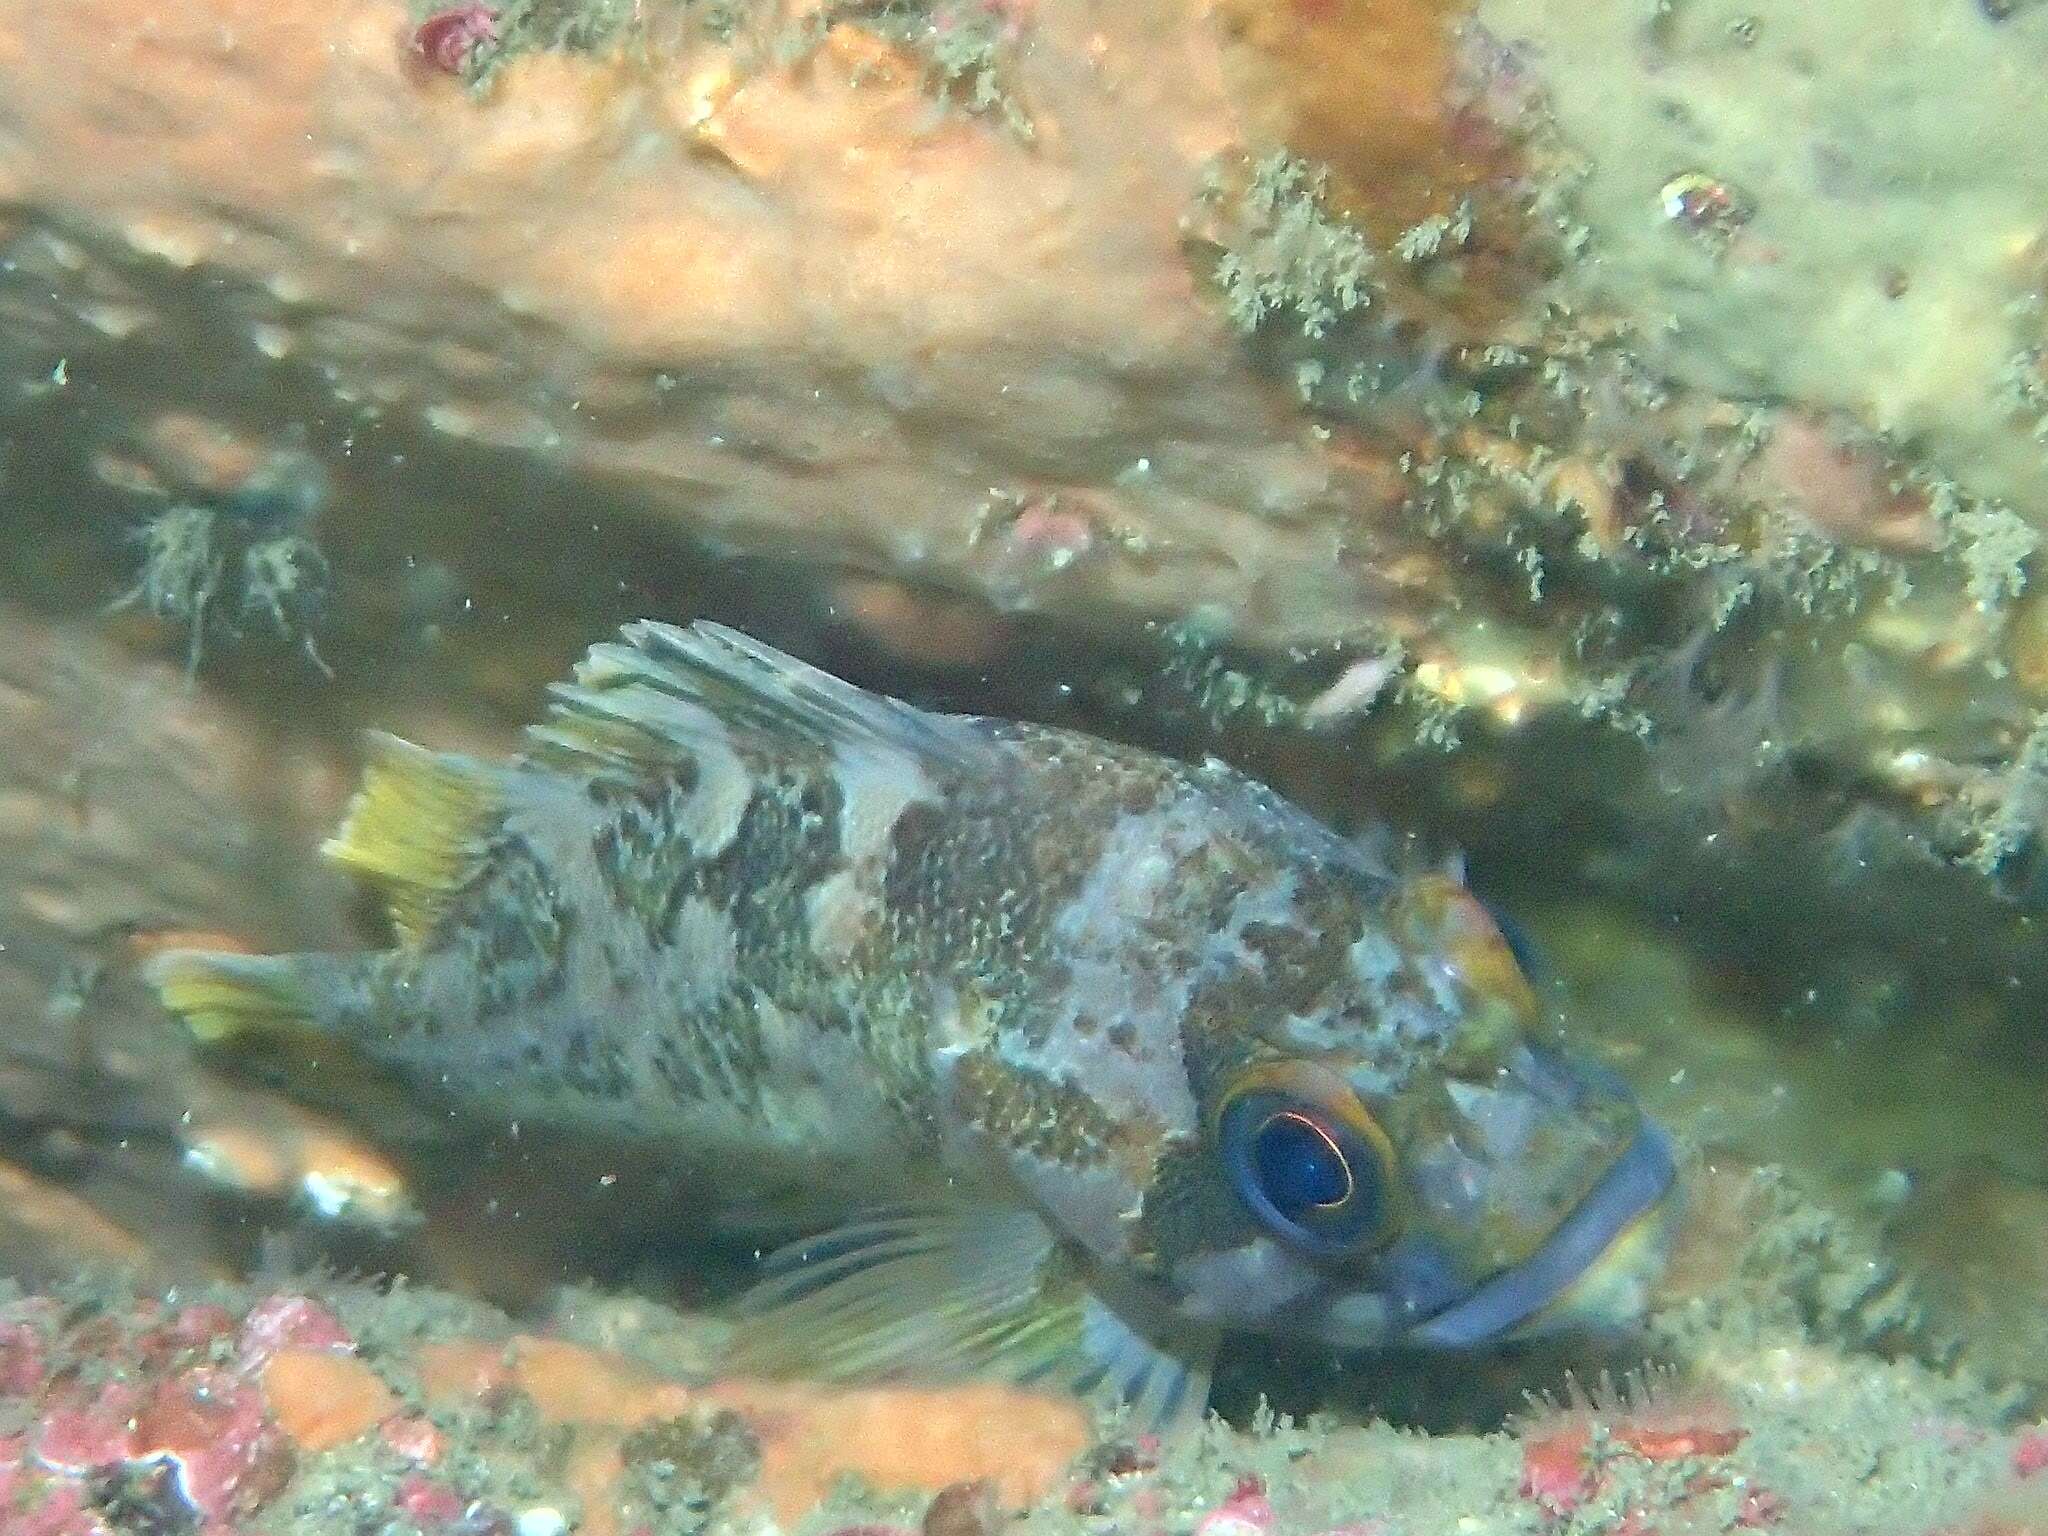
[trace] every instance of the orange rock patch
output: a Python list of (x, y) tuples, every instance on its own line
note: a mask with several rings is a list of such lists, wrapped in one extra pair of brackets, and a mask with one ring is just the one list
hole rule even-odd
[(886, 1490), (932, 1492), (984, 1478), (1004, 1501), (1020, 1507), (1048, 1491), (1089, 1441), (1087, 1418), (1077, 1403), (981, 1382), (948, 1388), (889, 1387), (837, 1389), (808, 1384), (729, 1381), (696, 1388), (661, 1377), (625, 1357), (558, 1340), (521, 1335), (503, 1345), (463, 1342), (426, 1346), (415, 1362), (428, 1400), (446, 1403), (512, 1389), (528, 1394), (544, 1422), (577, 1430), (571, 1461), (577, 1491), (594, 1508), (620, 1472), (619, 1445), (626, 1431), (710, 1405), (737, 1412), (759, 1440), (762, 1464), (753, 1495), (786, 1524), (814, 1507), (838, 1479), (850, 1474)]
[(1427, 214), (1441, 211), (1502, 168), (1500, 159), (1452, 133), (1454, 46), (1467, 0), (1230, 0), (1225, 13), (1247, 52), (1236, 59), (1246, 78), (1239, 99), (1278, 114), (1269, 126), (1296, 150), (1330, 164), (1344, 192), (1359, 199), (1361, 216), (1383, 240)]
[(815, 1505), (835, 1479), (849, 1471), (882, 1488), (933, 1492), (958, 1483), (986, 1480), (1005, 1503), (1018, 1508), (1044, 1495), (1088, 1442), (1087, 1423), (1078, 1405), (988, 1382), (941, 1388), (891, 1387), (838, 1391), (781, 1383), (733, 1382), (707, 1389), (707, 1396), (740, 1412), (762, 1441), (760, 1493), (784, 1522)]
[(399, 1409), (399, 1402), (372, 1369), (357, 1357), (321, 1351), (288, 1349), (271, 1356), (262, 1369), (262, 1387), (272, 1416), (301, 1451), (316, 1452), (333, 1450), (367, 1433)]

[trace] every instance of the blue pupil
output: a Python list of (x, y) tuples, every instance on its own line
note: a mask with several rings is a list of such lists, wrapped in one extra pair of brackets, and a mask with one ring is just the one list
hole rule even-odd
[(1295, 1222), (1317, 1208), (1326, 1209), (1342, 1204), (1352, 1192), (1353, 1180), (1343, 1155), (1327, 1134), (1299, 1114), (1283, 1113), (1273, 1115), (1255, 1133), (1250, 1157), (1262, 1192), (1282, 1216)]

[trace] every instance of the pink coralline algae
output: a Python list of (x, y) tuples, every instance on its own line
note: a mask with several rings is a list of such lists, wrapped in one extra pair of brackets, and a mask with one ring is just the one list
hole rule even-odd
[(132, 1384), (116, 1381), (90, 1394), (82, 1388), (59, 1389), (49, 1394), (41, 1420), (29, 1437), (26, 1448), (36, 1464), (53, 1471), (81, 1476), (135, 1457), (135, 1416), (140, 1406), (140, 1394)]
[(135, 1447), (128, 1461), (162, 1471), (183, 1503), (199, 1517), (201, 1530), (225, 1527), (233, 1519), (262, 1507), (283, 1490), (293, 1473), (296, 1458), (289, 1442), (270, 1419), (260, 1389), (225, 1369), (199, 1365), (160, 1382), (135, 1421)]
[(225, 1536), (283, 1492), (296, 1471), (296, 1450), (273, 1416), (258, 1379), (259, 1360), (286, 1340), (301, 1337), (333, 1346), (348, 1339), (331, 1313), (301, 1297), (281, 1297), (258, 1305), (244, 1319), (211, 1302), (170, 1311), (140, 1300), (125, 1319), (105, 1312), (67, 1327), (54, 1312), (10, 1309), (0, 1317), (0, 1372), (7, 1394), (31, 1408), (26, 1431), (0, 1442), (0, 1507), (6, 1536), (87, 1536), (127, 1528), (191, 1530), (201, 1536)]
[(498, 13), (493, 7), (477, 3), (469, 3), (438, 11), (421, 22), (414, 32), (412, 46), (415, 55), (436, 70), (449, 75), (460, 75), (477, 47), (496, 41)]
[(441, 1460), (446, 1448), (446, 1435), (427, 1418), (417, 1415), (406, 1415), (387, 1420), (380, 1428), (380, 1438), (390, 1450), (419, 1466), (432, 1467)]
[(1225, 1500), (1202, 1517), (1196, 1527), (1196, 1536), (1263, 1536), (1272, 1528), (1274, 1516), (1263, 1483), (1254, 1477), (1241, 1480)]
[(23, 1321), (0, 1325), (0, 1396), (22, 1396), (37, 1389), (44, 1379), (45, 1366), (40, 1338), (35, 1329)]
[[(1640, 1385), (1619, 1394), (1603, 1387), (1598, 1404), (1579, 1397), (1569, 1405), (1551, 1408), (1519, 1426), (1522, 1454), (1519, 1494), (1553, 1517), (1561, 1517), (1610, 1489), (1613, 1469), (1620, 1461), (1700, 1463), (1676, 1496), (1680, 1509), (1701, 1495), (1727, 1486), (1727, 1480), (1712, 1464), (1736, 1451), (1747, 1432), (1732, 1421), (1725, 1406), (1703, 1397)], [(1744, 1529), (1765, 1529), (1776, 1524), (1783, 1513), (1783, 1502), (1771, 1489), (1753, 1488), (1744, 1492), (1733, 1524)], [(1650, 1530), (1648, 1510), (1630, 1509), (1619, 1528), (1635, 1536)]]
[(258, 1302), (243, 1319), (240, 1330), (240, 1351), (245, 1358), (257, 1364), (284, 1349), (352, 1353), (355, 1343), (337, 1316), (325, 1305), (301, 1295), (279, 1295)]
[(395, 1500), (398, 1510), (417, 1525), (430, 1528), (439, 1525), (451, 1525), (462, 1517), (467, 1507), (466, 1501), (448, 1485), (417, 1473), (407, 1475), (399, 1485)]
[(83, 1485), (56, 1481), (20, 1457), (19, 1437), (0, 1442), (0, 1510), (8, 1514), (7, 1536), (112, 1536), (107, 1527), (90, 1506)]

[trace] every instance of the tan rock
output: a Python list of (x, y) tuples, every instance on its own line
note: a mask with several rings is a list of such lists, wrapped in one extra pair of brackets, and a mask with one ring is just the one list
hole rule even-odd
[[(3, 0), (0, 53), (66, 65), (21, 71), (0, 155), (15, 196), (76, 232), (77, 304), (118, 251), (231, 277), (205, 322), (230, 371), (247, 345), (330, 372), (338, 394), (429, 430), (527, 449), (621, 487), (651, 514), (734, 538), (916, 568), (956, 586), (1002, 582), (1005, 602), (1073, 607), (1099, 600), (1176, 611), (1213, 600), (1257, 633), (1324, 631), (1384, 600), (1360, 573), (1332, 580), (1324, 522), (1374, 520), (1386, 488), (1314, 435), (1247, 365), (1182, 241), (1211, 157), (1286, 127), (1269, 54), (1350, 36), (1326, 21), (1306, 41), (1191, 0), (1047, 1), (1023, 20), (1012, 72), (1036, 134), (937, 107), (916, 65), (848, 25), (791, 68), (761, 64), (762, 37), (730, 50), (704, 43), (653, 66), (533, 55), (504, 68), (483, 100), (406, 65), (406, 16), (397, 4), (212, 0), (167, 12), (129, 0), (50, 7)], [(1436, 134), (1447, 46), (1442, 4), (1377, 4), (1341, 23), (1374, 39), (1313, 109), (1336, 137), (1335, 100), (1365, 92), (1353, 138), (1375, 174), (1419, 156), (1402, 186), (1448, 185)], [(1019, 581), (974, 547), (974, 509), (990, 490), (1086, 492), (1123, 534), (1114, 550)], [(176, 418), (136, 428), (143, 446), (183, 465), (219, 458), (225, 429)], [(126, 302), (150, 312), (146, 262)], [(340, 486), (333, 521), (365, 516)]]
[[(345, 890), (305, 855), (338, 802), (305, 791), (318, 776), (319, 748), (305, 742), (285, 743), (188, 688), (174, 668), (136, 659), (77, 623), (61, 623), (11, 602), (0, 611), (0, 928), (0, 1015), (11, 1022), (0, 1064), (0, 1108), (13, 1120), (104, 1149), (83, 1163), (80, 1187), (62, 1191), (19, 1169), (0, 1176), (23, 1181), (0, 1202), (0, 1271), (26, 1279), (70, 1272), (84, 1256), (187, 1276), (216, 1273), (221, 1256), (173, 1143), (183, 1114), (212, 1097), (213, 1080), (191, 1061), (189, 1044), (132, 981), (132, 964), (148, 947), (122, 941), (144, 931), (212, 943), (220, 933), (278, 949), (345, 931)], [(129, 1140), (109, 1149), (113, 1125)]]
[[(1798, 8), (1765, 20), (1742, 0), (1714, 0), (1647, 27), (1627, 0), (1483, 0), (1478, 20), (1526, 61), (1581, 167), (1573, 214), (1589, 228), (1588, 256), (1561, 277), (1565, 302), (1608, 304), (1640, 321), (1642, 347), (1659, 368), (1709, 391), (1798, 401), (1914, 449), (1970, 490), (2002, 499), (2038, 528), (2048, 503), (2028, 359), (2038, 355), (2044, 171), (2038, 157), (2016, 152), (2048, 127), (2048, 112), (2033, 84), (2048, 54), (2048, 17), (2018, 13), (2008, 26), (1903, 0)], [(1666, 198), (1676, 176), (1742, 208), (1734, 238), (1713, 238)], [(1883, 544), (1914, 536), (1889, 496), (1851, 483), (1832, 514), (1845, 532), (1861, 509)], [(1833, 448), (1794, 439), (1787, 456), (1811, 465), (1821, 486), (1868, 478), (1857, 464), (1821, 461)]]
[(109, 1220), (86, 1201), (11, 1163), (0, 1162), (0, 1274), (32, 1283), (49, 1283), (87, 1263), (146, 1269), (154, 1263), (149, 1247), (140, 1237)]

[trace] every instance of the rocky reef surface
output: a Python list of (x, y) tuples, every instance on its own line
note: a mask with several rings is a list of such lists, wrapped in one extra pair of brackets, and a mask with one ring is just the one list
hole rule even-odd
[[(478, 1303), (411, 1287), (277, 1280), (144, 1291), (94, 1272), (0, 1303), (0, 1526), (14, 1536), (116, 1536), (125, 1532), (503, 1533), (892, 1532), (984, 1536), (997, 1532), (1420, 1533), (1780, 1530), (1814, 1532), (2025, 1531), (2039, 1528), (2048, 1426), (2022, 1427), (1981, 1383), (1823, 1346), (1845, 1317), (1795, 1311), (1765, 1292), (1775, 1266), (1736, 1264), (1732, 1273), (1660, 1309), (1651, 1327), (1689, 1361), (1533, 1402), (1498, 1433), (1425, 1435), (1319, 1415), (1301, 1423), (1262, 1406), (1237, 1430), (1219, 1423), (1163, 1442), (1063, 1402), (997, 1386), (836, 1390), (719, 1377), (719, 1326), (640, 1299), (569, 1290), (522, 1326)], [(1862, 1289), (1852, 1269), (1815, 1265), (1816, 1293), (1842, 1308)], [(1752, 1238), (1758, 1252), (1787, 1237), (1769, 1221)]]

